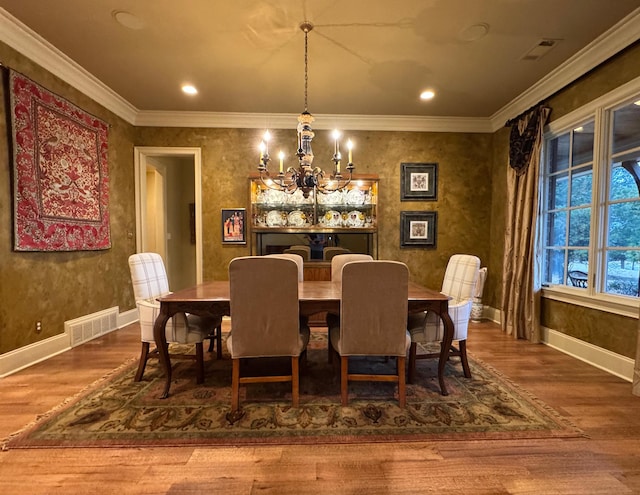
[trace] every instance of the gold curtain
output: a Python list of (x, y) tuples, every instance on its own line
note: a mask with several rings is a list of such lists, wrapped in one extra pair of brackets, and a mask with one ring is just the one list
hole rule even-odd
[(505, 235), (505, 246), (503, 264), (502, 301), (502, 330), (516, 338), (521, 338), (536, 342), (540, 340), (539, 318), (540, 314), (540, 283), (537, 279), (539, 261), (536, 256), (539, 185), (540, 155), (544, 126), (550, 113), (550, 108), (539, 105), (511, 123), (509, 158), (509, 168), (507, 176), (507, 221)]
[(639, 314), (638, 328), (637, 343), (637, 347), (635, 363), (634, 368), (633, 382), (633, 386), (632, 390), (634, 395), (640, 396), (640, 316)]

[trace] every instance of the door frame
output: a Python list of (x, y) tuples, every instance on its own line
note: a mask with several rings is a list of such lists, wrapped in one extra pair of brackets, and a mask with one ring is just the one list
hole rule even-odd
[(182, 157), (189, 156), (193, 157), (195, 184), (195, 223), (196, 245), (196, 283), (203, 283), (203, 251), (202, 228), (202, 195), (201, 186), (202, 182), (201, 171), (202, 165), (201, 148), (193, 147), (156, 147), (134, 146), (135, 199), (136, 227), (136, 249), (137, 253), (144, 252), (147, 245), (146, 232), (146, 208), (145, 208), (147, 192), (146, 185), (146, 177), (147, 159), (151, 157)]

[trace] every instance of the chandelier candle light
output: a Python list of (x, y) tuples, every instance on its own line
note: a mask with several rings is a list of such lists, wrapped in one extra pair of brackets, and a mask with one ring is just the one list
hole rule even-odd
[(274, 177), (270, 176), (268, 165), (270, 160), (269, 151), (270, 131), (266, 131), (260, 144), (260, 161), (258, 169), (262, 181), (266, 187), (292, 194), (298, 189), (302, 190), (304, 197), (308, 197), (310, 192), (315, 190), (325, 194), (341, 190), (349, 184), (352, 178), (352, 173), (355, 167), (352, 161), (353, 142), (347, 140), (348, 158), (348, 163), (346, 167), (348, 178), (343, 177), (341, 170), (340, 138), (342, 134), (337, 130), (333, 130), (334, 152), (332, 159), (334, 166), (333, 172), (325, 180), (325, 173), (321, 168), (313, 165), (313, 155), (311, 144), (314, 134), (311, 127), (314, 117), (308, 111), (308, 33), (314, 28), (312, 23), (306, 21), (300, 24), (300, 28), (304, 33), (305, 44), (304, 49), (304, 96), (305, 110), (298, 116), (297, 137), (297, 155), (299, 163), (298, 168), (292, 167), (284, 168), (284, 154), (281, 150), (278, 155), (279, 161), (279, 173)]

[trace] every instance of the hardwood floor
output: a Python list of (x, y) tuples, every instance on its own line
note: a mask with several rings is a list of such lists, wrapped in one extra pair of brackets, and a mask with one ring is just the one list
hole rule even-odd
[[(588, 434), (589, 438), (548, 440), (403, 443), (388, 444), (185, 448), (73, 449), (12, 450), (0, 453), (0, 487), (2, 494), (171, 494), (215, 492), (221, 494), (432, 494), (613, 494), (640, 493), (640, 398), (631, 395), (631, 384), (545, 346), (516, 341), (503, 335), (494, 323), (472, 324), (468, 345), (471, 353), (499, 370), (570, 419)], [(9, 435), (131, 357), (139, 355), (139, 329), (132, 325), (0, 380), (0, 439)]]

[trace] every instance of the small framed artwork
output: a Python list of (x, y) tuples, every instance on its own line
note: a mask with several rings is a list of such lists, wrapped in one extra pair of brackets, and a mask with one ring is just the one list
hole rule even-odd
[(222, 240), (223, 244), (246, 244), (246, 212), (244, 208), (236, 208), (234, 209), (222, 209)]
[(437, 200), (437, 163), (401, 163), (401, 201), (426, 200)]
[(400, 220), (401, 230), (401, 247), (426, 247), (431, 248), (436, 246), (437, 220), (437, 212), (433, 211), (402, 211)]

